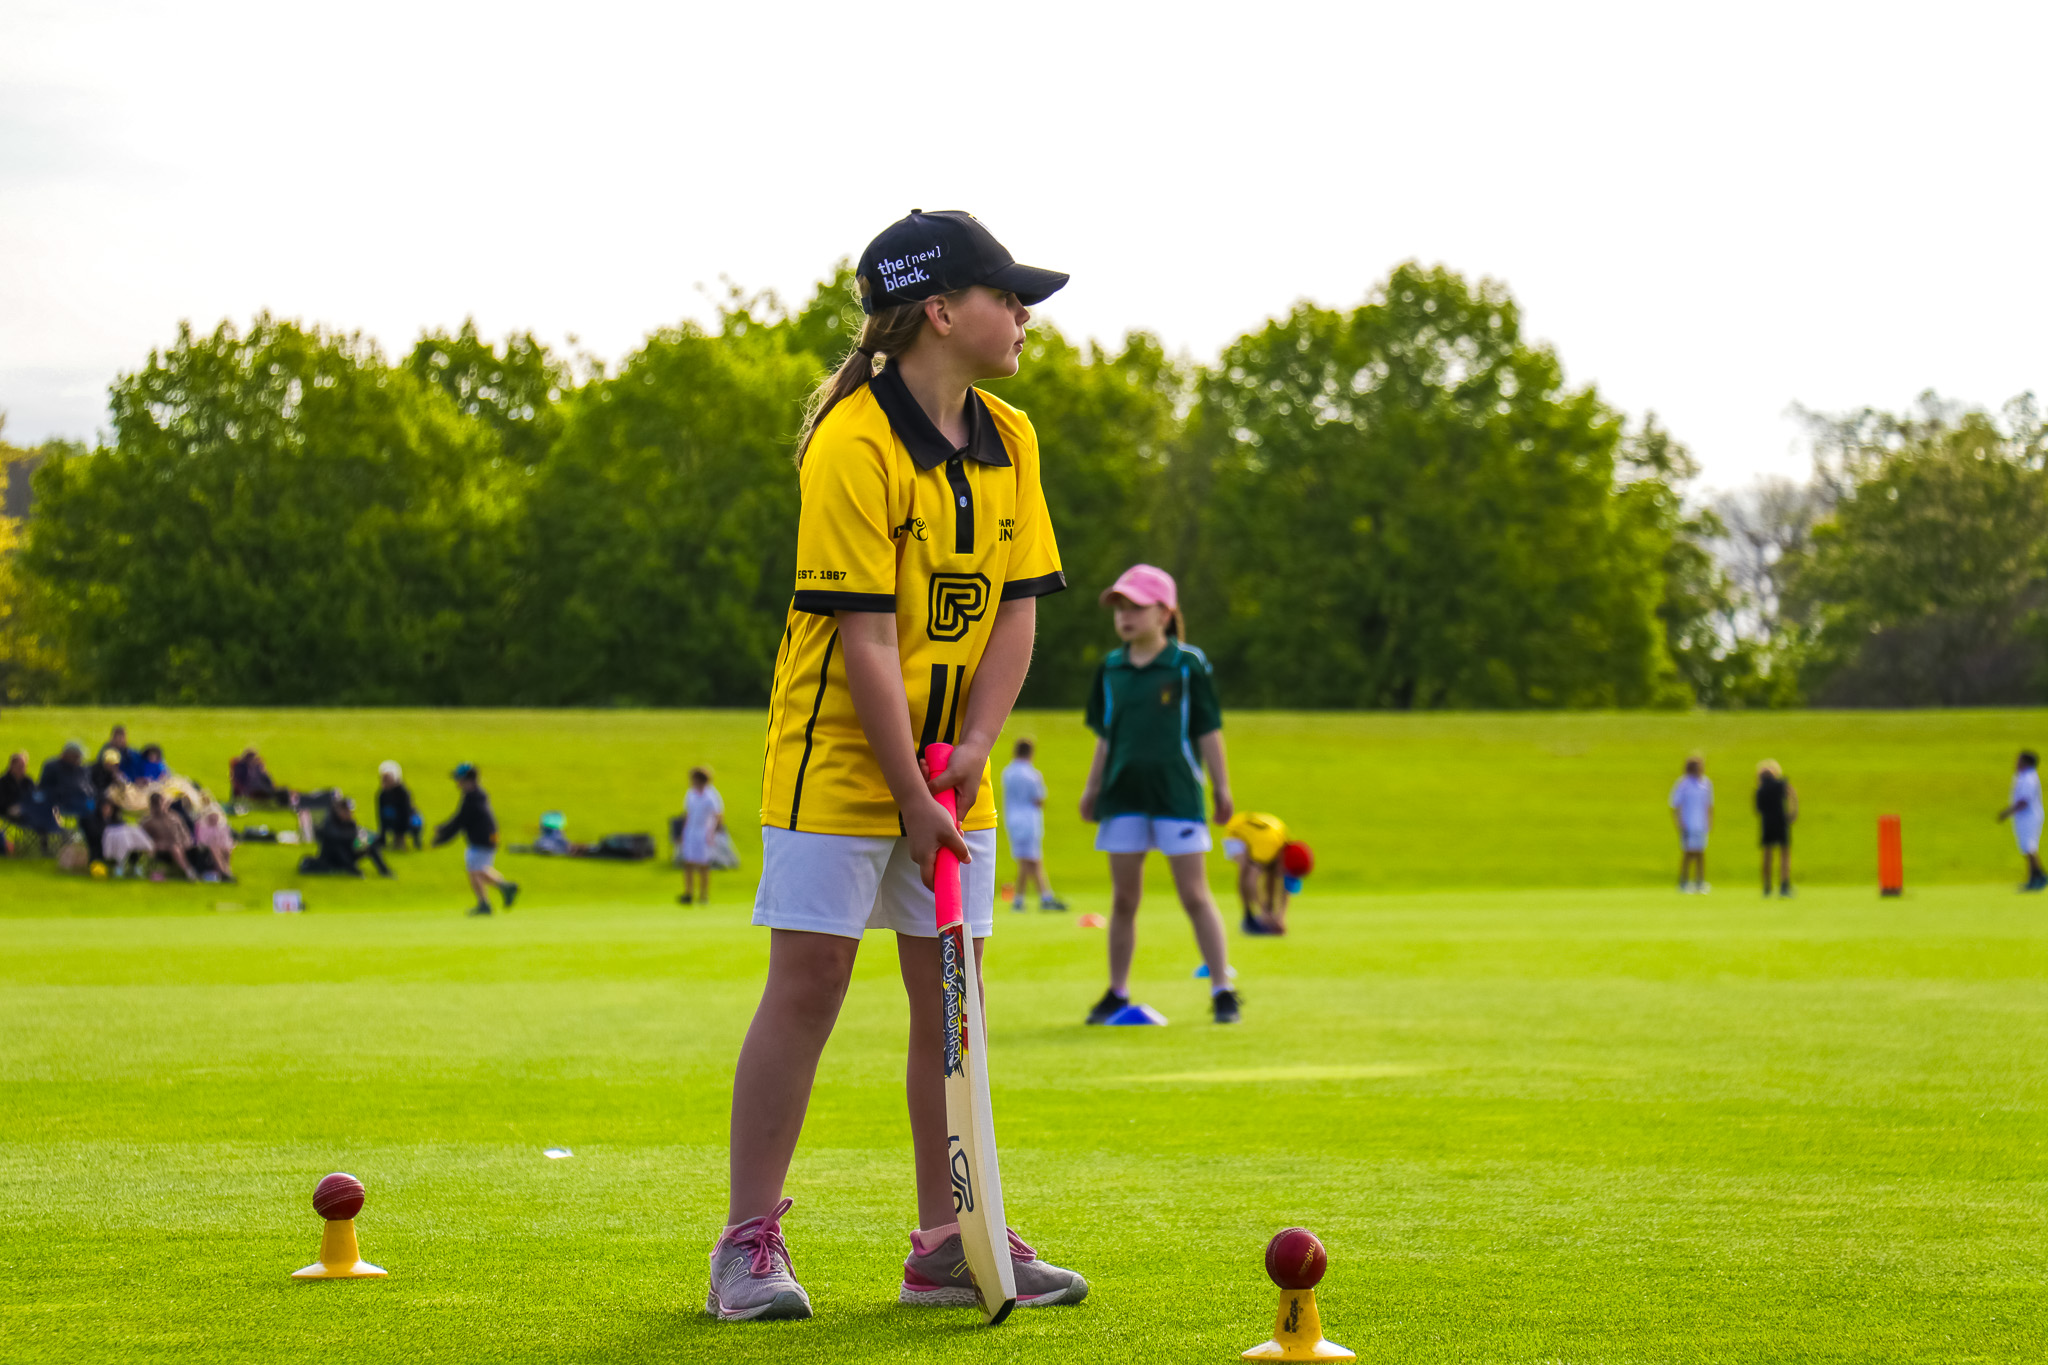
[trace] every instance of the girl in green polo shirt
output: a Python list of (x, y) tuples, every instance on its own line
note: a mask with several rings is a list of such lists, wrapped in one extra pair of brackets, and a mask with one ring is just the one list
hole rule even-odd
[(1240, 1002), (1230, 984), (1225, 925), (1208, 887), (1205, 858), (1211, 844), (1206, 818), (1202, 769), (1206, 765), (1213, 788), (1214, 819), (1227, 824), (1233, 812), (1221, 728), (1222, 720), (1207, 656), (1184, 642), (1175, 581), (1165, 570), (1142, 564), (1130, 568), (1103, 594), (1124, 644), (1103, 660), (1089, 695), (1085, 719), (1099, 740), (1081, 803), (1082, 818), (1099, 823), (1095, 848), (1109, 855), (1113, 887), (1109, 942), (1110, 987), (1089, 1013), (1087, 1023), (1103, 1024), (1130, 1004), (1128, 990), (1146, 855), (1154, 849), (1164, 854), (1210, 975), (1214, 1021), (1232, 1024), (1240, 1019)]

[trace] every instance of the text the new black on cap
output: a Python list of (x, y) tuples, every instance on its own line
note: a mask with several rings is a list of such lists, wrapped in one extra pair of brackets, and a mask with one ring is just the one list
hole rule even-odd
[(974, 216), (964, 211), (913, 211), (887, 228), (869, 244), (858, 266), (861, 302), (865, 314), (980, 284), (1012, 293), (1025, 305), (1035, 305), (1068, 283), (1068, 274), (1021, 265)]

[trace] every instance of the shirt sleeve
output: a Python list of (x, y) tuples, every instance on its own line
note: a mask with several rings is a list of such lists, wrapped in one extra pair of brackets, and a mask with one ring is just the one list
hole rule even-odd
[(894, 612), (898, 561), (891, 532), (887, 468), (880, 450), (869, 440), (841, 437), (815, 441), (804, 459), (793, 605), (797, 610), (824, 616), (840, 611)]
[(1107, 709), (1105, 703), (1106, 667), (1099, 664), (1089, 690), (1084, 712), (1084, 721), (1088, 728), (1100, 737), (1107, 739)]
[(1198, 663), (1189, 673), (1189, 738), (1197, 738), (1222, 728), (1222, 716), (1212, 674), (1206, 664)]
[(1064, 590), (1067, 585), (1040, 478), (1040, 458), (1034, 430), (1016, 458), (1017, 490), (1014, 542), (1000, 596), (1002, 601), (1044, 596)]

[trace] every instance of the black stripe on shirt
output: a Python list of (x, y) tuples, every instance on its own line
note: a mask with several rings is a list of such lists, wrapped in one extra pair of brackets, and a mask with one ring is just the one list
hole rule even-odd
[(965, 664), (958, 666), (954, 677), (949, 719), (946, 727), (945, 742), (949, 744), (954, 743), (959, 717), (959, 704), (961, 688), (964, 682)]
[(957, 455), (946, 463), (946, 476), (954, 498), (956, 527), (955, 554), (972, 554), (974, 549), (974, 509), (971, 486), (964, 469), (963, 461)]
[(896, 602), (893, 595), (887, 594), (821, 590), (799, 590), (794, 593), (792, 605), (796, 610), (810, 614), (830, 616), (840, 611), (869, 612), (895, 612)]
[(940, 728), (945, 708), (948, 665), (935, 663), (931, 667), (927, 709), (924, 716), (919, 747), (919, 754), (940, 739)]
[(1062, 591), (1068, 586), (1064, 572), (1057, 570), (1049, 574), (1029, 579), (1006, 582), (1001, 591), (1000, 600), (1005, 602), (1048, 595)]
[(812, 712), (805, 729), (805, 745), (792, 793), (789, 827), (792, 831), (796, 830), (803, 785), (809, 759), (812, 753), (815, 728), (829, 684), (829, 669), (839, 633), (836, 629), (828, 639), (821, 666), (817, 691)]

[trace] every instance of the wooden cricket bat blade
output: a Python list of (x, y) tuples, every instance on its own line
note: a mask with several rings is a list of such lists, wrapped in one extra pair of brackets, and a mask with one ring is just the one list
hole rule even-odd
[(1010, 1252), (993, 1124), (986, 1056), (986, 1037), (971, 941), (961, 925), (955, 952), (941, 955), (960, 981), (960, 1042), (957, 1069), (949, 1069), (946, 1079), (950, 1171), (963, 1249), (987, 1325), (998, 1325), (1014, 1310), (1016, 1295), (1014, 1266)]

